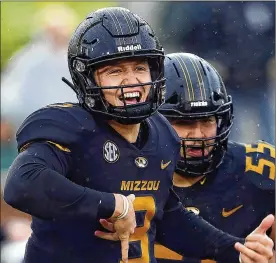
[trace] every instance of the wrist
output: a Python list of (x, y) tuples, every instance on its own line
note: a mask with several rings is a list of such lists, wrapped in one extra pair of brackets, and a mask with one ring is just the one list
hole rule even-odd
[(115, 208), (113, 213), (111, 217), (113, 218), (117, 218), (123, 211), (123, 202), (122, 198), (120, 194), (114, 194), (115, 202)]
[(121, 195), (121, 196), (123, 200), (123, 210), (121, 214), (116, 218), (117, 220), (125, 218), (127, 216), (129, 209), (129, 201), (126, 196)]
[(129, 202), (126, 196), (119, 194), (114, 194), (115, 200), (115, 208), (114, 212), (112, 216), (112, 218), (118, 220), (118, 219), (122, 219), (128, 214), (129, 206)]
[(101, 218), (110, 218), (114, 212), (116, 203), (116, 201), (113, 194), (111, 193), (102, 193), (101, 196), (101, 201), (99, 205), (98, 212), (98, 217)]

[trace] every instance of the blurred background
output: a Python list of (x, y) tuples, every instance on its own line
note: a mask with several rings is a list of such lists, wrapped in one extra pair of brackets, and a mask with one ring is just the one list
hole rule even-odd
[(63, 76), (70, 79), (67, 67), (66, 55), (68, 41), (74, 29), (88, 13), (98, 8), (109, 6), (120, 6), (128, 8), (145, 18), (153, 27), (167, 53), (180, 51), (194, 53), (209, 61), (220, 73), (223, 77), (229, 94), (233, 97), (234, 106), (235, 122), (231, 135), (231, 139), (246, 143), (262, 139), (275, 145), (275, 92), (276, 88), (275, 39), (275, 2), (257, 1), (236, 2), (228, 1), (214, 2), (210, 1), (198, 2), (115, 2), (21, 2), (1, 2), (1, 226), (0, 230), (1, 252), (1, 263), (21, 263), (26, 242), (31, 232), (30, 227), (30, 217), (9, 207), (3, 202), (2, 195), (7, 170), (17, 154), (15, 138), (16, 131), (24, 119), (33, 111), (48, 104), (58, 102), (77, 101), (73, 91), (60, 80)]

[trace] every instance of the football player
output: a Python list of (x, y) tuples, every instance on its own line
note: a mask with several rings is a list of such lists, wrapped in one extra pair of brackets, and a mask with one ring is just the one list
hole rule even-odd
[[(254, 247), (244, 246), (244, 239), (234, 237), (214, 228), (202, 219), (184, 209), (172, 189), (172, 177), (179, 153), (179, 138), (165, 118), (156, 112), (162, 103), (164, 84), (164, 54), (161, 46), (150, 26), (140, 17), (123, 8), (104, 8), (92, 13), (78, 26), (69, 44), (68, 63), (73, 83), (64, 81), (76, 91), (79, 104), (63, 103), (47, 106), (33, 113), (24, 121), (17, 134), (19, 154), (10, 169), (4, 193), (5, 200), (12, 206), (33, 216), (33, 233), (28, 242), (25, 257), (25, 263), (50, 263), (65, 262), (100, 263), (137, 262), (149, 263), (156, 262), (154, 255), (154, 239), (178, 252), (194, 256), (213, 258), (226, 262), (238, 261), (239, 254), (235, 249), (250, 257), (251, 263), (260, 258), (264, 263), (271, 256), (273, 242), (262, 233), (274, 220), (273, 216), (267, 217), (252, 234)], [(102, 221), (113, 224), (114, 233), (104, 233), (101, 226)], [(115, 243), (111, 240), (122, 240)]]
[[(166, 91), (166, 100), (164, 105), (160, 107), (160, 112), (169, 120), (181, 139), (181, 157), (177, 164), (173, 178), (174, 190), (179, 196), (184, 206), (189, 210), (199, 215), (216, 227), (236, 236), (245, 237), (254, 230), (260, 220), (267, 215), (275, 212), (275, 148), (264, 141), (259, 141), (249, 144), (228, 141), (229, 134), (233, 123), (233, 106), (231, 96), (227, 94), (223, 81), (216, 69), (205, 60), (193, 54), (185, 53), (174, 53), (166, 56), (165, 63)], [(163, 259), (158, 260), (159, 263), (184, 262), (191, 263), (206, 262), (183, 257), (157, 244), (156, 249), (156, 256)], [(267, 233), (274, 239), (275, 235), (274, 223)], [(174, 259), (179, 261), (172, 261), (167, 259)]]

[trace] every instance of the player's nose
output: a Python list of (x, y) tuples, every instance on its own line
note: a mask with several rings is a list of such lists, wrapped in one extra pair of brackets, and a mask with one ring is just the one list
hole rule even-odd
[(199, 122), (195, 122), (191, 130), (190, 134), (192, 138), (200, 138), (204, 137), (204, 135), (201, 123)]
[(124, 77), (122, 83), (122, 85), (128, 85), (139, 84), (139, 80), (138, 80), (137, 76), (133, 70), (129, 70), (125, 72)]

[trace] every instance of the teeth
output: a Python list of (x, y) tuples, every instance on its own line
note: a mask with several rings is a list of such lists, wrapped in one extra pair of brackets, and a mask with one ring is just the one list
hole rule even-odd
[(124, 93), (124, 98), (133, 98), (138, 97), (139, 98), (140, 97), (140, 93), (138, 92), (127, 92), (129, 93)]

